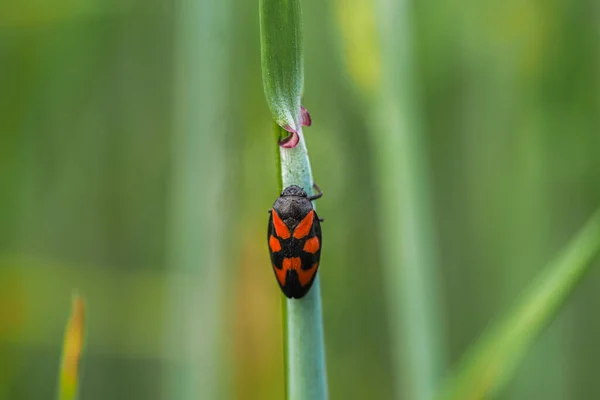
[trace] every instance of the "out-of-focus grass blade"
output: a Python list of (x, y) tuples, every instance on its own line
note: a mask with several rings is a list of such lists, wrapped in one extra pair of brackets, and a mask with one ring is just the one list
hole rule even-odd
[(334, 10), (336, 15), (343, 54), (343, 59), (349, 76), (360, 92), (358, 99), (363, 98), (368, 105), (373, 106), (373, 98), (381, 82), (381, 58), (380, 39), (378, 35), (378, 22), (374, 1), (354, 0), (334, 0)]
[(414, 64), (413, 15), (413, 1), (377, 0), (377, 24), (380, 33), (381, 65), (381, 79), (376, 101), (371, 111), (373, 132), (370, 136), (375, 154), (373, 161), (378, 199), (378, 215), (380, 230), (380, 245), (383, 267), (384, 286), (387, 299), (392, 340), (390, 348), (396, 397), (400, 399), (431, 400), (435, 395), (445, 364), (444, 328), (440, 310), (440, 286), (437, 279), (438, 274), (437, 249), (431, 190), (428, 154), (418, 80)]
[(60, 400), (72, 400), (77, 398), (78, 385), (80, 374), (80, 363), (84, 342), (85, 326), (84, 328), (85, 316), (85, 306), (83, 298), (76, 294), (73, 297), (72, 310), (68, 321), (64, 339), (62, 358), (60, 372), (60, 384), (58, 398)]
[(548, 325), (589, 267), (593, 258), (600, 248), (600, 210), (598, 210), (583, 228), (556, 259), (549, 265), (524, 293), (514, 309), (491, 326), (465, 356), (456, 373), (452, 375), (438, 397), (445, 400), (470, 400), (486, 398), (494, 392), (498, 392), (511, 376), (518, 362), (524, 355), (542, 329)]
[(173, 112), (174, 128), (172, 138), (173, 159), (171, 167), (167, 245), (167, 263), (173, 274), (168, 281), (164, 345), (164, 349), (175, 361), (165, 370), (162, 398), (182, 400), (224, 398), (228, 387), (222, 384), (225, 370), (220, 366), (225, 359), (220, 351), (226, 337), (222, 321), (225, 307), (223, 300), (226, 273), (223, 247), (226, 234), (223, 221), (226, 203), (223, 199), (227, 182), (226, 172), (231, 149), (226, 147), (228, 124), (230, 83), (228, 78), (233, 28), (231, 14), (233, 2), (229, 0), (206, 1), (181, 0), (176, 3), (174, 38), (174, 85)]

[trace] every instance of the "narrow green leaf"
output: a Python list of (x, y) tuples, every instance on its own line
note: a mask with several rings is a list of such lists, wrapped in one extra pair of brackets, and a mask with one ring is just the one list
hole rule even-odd
[[(313, 192), (313, 179), (306, 146), (302, 133), (302, 125), (311, 125), (307, 112), (303, 117), (301, 109), (301, 100), (303, 85), (303, 55), (300, 0), (259, 0), (261, 39), (262, 73), (265, 95), (274, 120), (279, 127), (276, 127), (276, 137), (278, 141), (288, 136), (288, 132), (293, 132), (294, 139), (285, 145), (278, 146), (277, 157), (280, 162), (281, 183), (280, 188), (296, 185), (302, 187), (309, 194)], [(328, 398), (325, 362), (325, 356), (319, 275), (317, 275), (308, 294), (301, 299), (284, 299), (282, 312), (285, 349), (286, 379), (286, 397), (291, 400), (322, 400)]]
[(301, 126), (300, 115), (301, 100), (303, 88), (303, 40), (301, 26), (301, 11), (300, 0), (259, 0), (259, 6), (261, 41), (261, 58), (264, 92), (273, 118), (280, 126), (299, 131)]
[(378, 0), (378, 24), (381, 40), (381, 79), (377, 102), (371, 112), (372, 124), (378, 131), (370, 135), (376, 155), (373, 159), (377, 179), (379, 222), (381, 231), (380, 242), (392, 340), (390, 348), (392, 357), (396, 399), (432, 400), (442, 377), (445, 357), (443, 320), (440, 309), (437, 257), (427, 154), (427, 145), (422, 123), (419, 91), (413, 57), (412, 1)]
[(511, 376), (519, 362), (535, 339), (557, 314), (561, 306), (572, 292), (590, 265), (593, 258), (600, 250), (600, 210), (598, 210), (583, 228), (556, 259), (552, 262), (548, 266), (523, 294), (516, 306), (503, 318), (494, 323), (481, 337), (465, 356), (458, 370), (450, 378), (440, 394), (440, 399), (449, 400), (472, 400), (486, 398), (501, 389)]
[(83, 298), (75, 293), (72, 303), (72, 310), (67, 325), (64, 339), (60, 373), (58, 400), (73, 400), (77, 398), (80, 375), (80, 363), (84, 344), (85, 330), (85, 307)]
[(221, 366), (224, 358), (219, 350), (225, 341), (223, 317), (224, 280), (226, 276), (224, 242), (227, 233), (222, 224), (226, 205), (222, 198), (226, 184), (227, 155), (226, 138), (227, 125), (226, 116), (229, 111), (228, 69), (232, 27), (231, 11), (233, 0), (206, 1), (180, 0), (177, 4), (175, 18), (174, 121), (169, 205), (168, 266), (173, 273), (167, 283), (167, 315), (165, 330), (164, 350), (175, 362), (166, 370), (161, 398), (183, 400), (225, 398), (228, 390)]

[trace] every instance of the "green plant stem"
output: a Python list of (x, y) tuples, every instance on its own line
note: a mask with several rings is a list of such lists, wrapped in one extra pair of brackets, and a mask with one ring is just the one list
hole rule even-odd
[[(302, 134), (301, 101), (303, 86), (303, 41), (300, 0), (259, 0), (259, 7), (261, 42), (261, 60), (263, 84), (266, 99), (274, 121), (278, 126), (276, 130), (278, 140), (287, 137), (288, 133), (282, 127), (297, 132), (300, 142), (292, 149), (278, 147), (277, 153), (281, 174), (280, 189), (293, 185), (301, 187), (309, 194), (313, 193), (313, 180), (306, 145)], [(310, 290), (306, 296), (301, 299), (285, 299), (283, 306), (283, 327), (285, 347), (286, 393), (288, 400), (321, 400), (327, 398), (327, 386), (319, 274), (317, 275)]]
[(429, 184), (429, 177), (423, 133), (420, 124), (420, 113), (414, 73), (412, 66), (412, 35), (410, 1), (379, 0), (379, 25), (381, 32), (382, 82), (378, 107), (372, 116), (378, 132), (373, 135), (375, 154), (374, 159), (378, 182), (380, 205), (381, 244), (393, 339), (392, 352), (397, 380), (396, 397), (417, 400), (428, 400), (432, 398), (442, 373), (445, 358), (442, 344), (443, 332), (439, 311), (436, 248), (433, 231), (432, 205)]
[(459, 369), (448, 380), (439, 397), (445, 400), (471, 400), (487, 398), (497, 392), (508, 381), (519, 361), (531, 346), (535, 339), (557, 314), (560, 307), (577, 285), (590, 265), (593, 258), (600, 250), (600, 210), (598, 210), (558, 257), (545, 269), (524, 293), (519, 303), (503, 318), (490, 327), (464, 357)]
[(224, 208), (222, 199), (225, 176), (225, 132), (227, 125), (228, 62), (227, 53), (230, 28), (228, 18), (231, 0), (204, 2), (181, 0), (177, 6), (176, 25), (175, 80), (173, 154), (169, 220), (168, 267), (176, 272), (168, 282), (167, 318), (164, 351), (177, 361), (166, 375), (162, 398), (183, 400), (192, 399), (212, 399), (225, 397), (221, 391), (219, 369), (222, 356), (219, 350), (222, 340), (222, 283), (225, 269), (223, 265)]
[[(322, 311), (319, 273), (318, 272), (312, 287), (306, 296), (301, 299), (284, 299), (284, 324), (286, 364), (286, 391), (288, 400), (320, 400), (328, 398)], [(310, 163), (305, 142), (303, 136), (300, 131), (300, 142), (295, 148), (291, 149), (280, 148), (281, 168), (281, 180), (283, 188), (293, 185), (297, 185), (305, 189), (306, 193), (313, 194), (313, 182)], [(286, 135), (286, 131), (281, 134)]]

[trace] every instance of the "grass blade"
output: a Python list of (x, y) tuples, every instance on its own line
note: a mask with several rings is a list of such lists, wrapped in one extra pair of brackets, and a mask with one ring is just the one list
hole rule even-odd
[[(287, 136), (292, 131), (294, 140), (288, 142), (288, 146), (278, 146), (277, 157), (280, 161), (281, 183), (280, 188), (295, 185), (302, 187), (309, 194), (313, 193), (313, 181), (310, 163), (301, 127), (306, 123), (301, 114), (301, 99), (303, 87), (303, 55), (300, 0), (259, 0), (259, 7), (261, 34), (261, 51), (263, 83), (266, 99), (277, 127), (279, 141)], [(319, 276), (317, 274), (312, 287), (306, 296), (301, 299), (283, 299), (283, 314), (286, 373), (286, 395), (289, 400), (322, 400), (328, 397), (327, 386), (321, 300)]]
[(259, 5), (261, 44), (261, 62), (264, 92), (274, 120), (281, 126), (288, 126), (297, 131), (301, 125), (299, 116), (303, 86), (303, 39), (301, 23), (301, 11), (300, 0), (260, 0)]
[(493, 324), (464, 357), (459, 368), (447, 382), (440, 395), (439, 399), (456, 400), (472, 400), (485, 398), (501, 389), (511, 376), (517, 364), (543, 329), (557, 314), (561, 306), (572, 292), (590, 265), (593, 258), (600, 250), (600, 211), (599, 209), (556, 259), (552, 262), (546, 268), (523, 294), (516, 306), (503, 318)]
[(223, 320), (223, 282), (226, 272), (223, 256), (224, 237), (223, 218), (225, 205), (222, 199), (226, 185), (226, 139), (229, 89), (228, 74), (231, 27), (230, 13), (232, 4), (230, 0), (202, 2), (190, 0), (180, 0), (177, 4), (175, 19), (175, 64), (173, 158), (169, 202), (168, 264), (173, 273), (168, 284), (168, 313), (164, 348), (176, 361), (165, 375), (163, 398), (182, 400), (222, 398), (227, 390), (222, 375), (220, 346), (224, 343)]
[(411, 15), (410, 1), (379, 0), (378, 20), (381, 37), (381, 78), (380, 101), (372, 111), (372, 119), (375, 132), (371, 135), (375, 148), (374, 169), (378, 180), (380, 237), (392, 333), (392, 352), (397, 398), (428, 400), (434, 397), (444, 364), (443, 333), (439, 311), (439, 286), (436, 278), (437, 264), (426, 148), (420, 115), (413, 63)]
[(84, 343), (85, 333), (85, 306), (83, 298), (78, 295), (73, 295), (72, 310), (70, 315), (65, 333), (60, 373), (60, 379), (58, 400), (73, 400), (78, 398), (78, 387), (80, 376), (80, 365)]

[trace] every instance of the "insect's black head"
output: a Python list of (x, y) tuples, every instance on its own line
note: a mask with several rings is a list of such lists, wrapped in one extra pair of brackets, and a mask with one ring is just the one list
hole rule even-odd
[(305, 191), (301, 188), (300, 187), (295, 185), (292, 185), (286, 188), (285, 188), (281, 194), (281, 196), (290, 196), (307, 197), (307, 195)]

